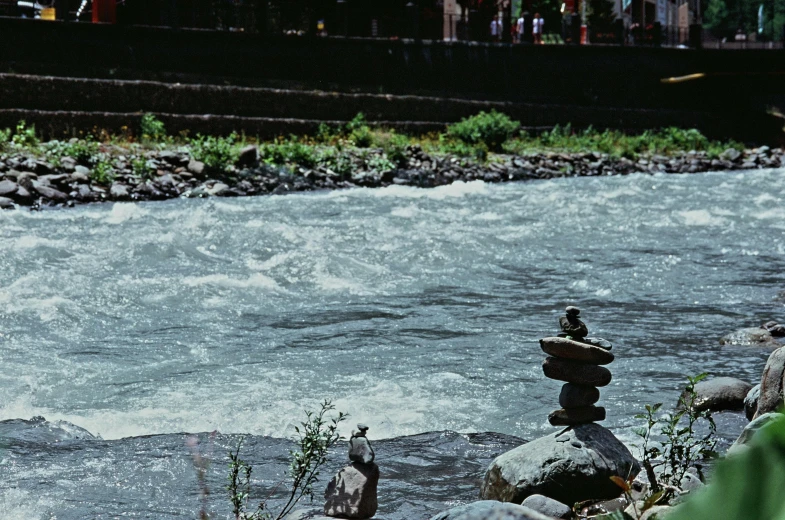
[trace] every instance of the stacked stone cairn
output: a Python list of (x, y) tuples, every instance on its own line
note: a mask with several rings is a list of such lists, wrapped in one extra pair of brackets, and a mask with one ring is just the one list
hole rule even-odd
[(613, 347), (608, 341), (598, 338), (588, 338), (588, 329), (579, 317), (580, 309), (569, 305), (566, 309), (566, 315), (559, 319), (561, 331), (556, 337), (548, 337), (540, 340), (540, 346), (548, 356), (543, 364), (543, 371), (546, 377), (564, 382), (559, 398), (559, 403), (562, 408), (551, 413), (548, 418), (550, 424), (554, 426), (571, 426), (590, 423), (604, 420), (606, 416), (605, 407), (595, 406), (601, 396), (598, 387), (608, 386), (612, 377), (611, 372), (603, 366), (613, 362), (614, 356), (609, 350)]
[(326, 502), (324, 508), (325, 515), (329, 517), (359, 519), (368, 519), (373, 517), (378, 508), (377, 489), (380, 474), (378, 466), (374, 463), (375, 453), (366, 434), (369, 427), (363, 424), (357, 424), (358, 432), (353, 432), (349, 442), (349, 459), (351, 463), (340, 470), (328, 485), (325, 494)]

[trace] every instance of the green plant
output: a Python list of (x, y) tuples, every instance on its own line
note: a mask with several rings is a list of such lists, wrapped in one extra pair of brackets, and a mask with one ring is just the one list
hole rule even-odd
[(318, 162), (338, 174), (343, 178), (352, 173), (355, 168), (355, 163), (350, 153), (336, 148), (328, 148), (321, 151), (318, 158)]
[(72, 157), (78, 164), (87, 165), (94, 161), (94, 157), (99, 153), (99, 143), (94, 140), (92, 136), (88, 134), (84, 139), (67, 141), (53, 140), (48, 142), (43, 146), (46, 156), (57, 163), (64, 157)]
[(0, 152), (4, 151), (10, 143), (11, 135), (11, 130), (7, 128), (4, 130), (0, 128)]
[(158, 142), (163, 140), (166, 138), (167, 134), (164, 123), (156, 118), (153, 114), (149, 113), (142, 114), (140, 125), (140, 133), (142, 140), (150, 142)]
[(636, 415), (636, 418), (646, 420), (645, 426), (634, 429), (634, 433), (642, 439), (641, 452), (641, 460), (650, 484), (650, 489), (653, 495), (662, 492), (658, 500), (666, 501), (679, 491), (682, 481), (689, 468), (696, 467), (702, 478), (700, 461), (716, 456), (716, 425), (710, 410), (699, 410), (696, 404), (697, 396), (695, 385), (706, 377), (706, 373), (693, 377), (688, 377), (688, 383), (679, 399), (678, 408), (673, 412), (656, 416), (663, 404), (646, 405), (644, 414)]
[(395, 169), (396, 165), (392, 162), (384, 155), (373, 155), (365, 161), (368, 169), (372, 171), (379, 172), (386, 172)]
[(227, 490), (233, 507), (233, 513), (236, 520), (265, 520), (272, 519), (279, 520), (288, 514), (304, 496), (313, 499), (313, 486), (318, 480), (320, 469), (328, 460), (328, 451), (340, 438), (337, 429), (340, 422), (346, 419), (349, 415), (339, 412), (336, 418), (326, 416), (335, 409), (330, 400), (324, 400), (318, 412), (306, 411), (306, 420), (301, 423), (301, 427), (294, 427), (298, 437), (296, 450), (290, 450), (291, 461), (289, 475), (292, 480), (286, 502), (276, 516), (267, 510), (266, 499), (261, 501), (253, 512), (248, 512), (248, 504), (250, 497), (250, 479), (253, 468), (239, 457), (240, 450), (243, 440), (241, 439), (235, 451), (229, 453), (230, 460)]
[(131, 160), (131, 165), (133, 174), (141, 179), (146, 180), (152, 178), (153, 170), (145, 159), (141, 157)]
[(113, 167), (106, 157), (102, 157), (97, 160), (90, 173), (91, 180), (96, 183), (106, 185), (111, 183), (114, 179), (115, 175)]
[(732, 455), (718, 462), (708, 485), (687, 500), (667, 516), (668, 520), (685, 520), (720, 519), (724, 520), (779, 519), (785, 518), (785, 503), (782, 499), (782, 491), (785, 487), (785, 420), (781, 417), (764, 427), (753, 437), (748, 449), (741, 453)]
[(260, 156), (263, 161), (269, 164), (280, 165), (287, 163), (295, 164), (309, 168), (313, 167), (317, 162), (317, 156), (314, 146), (298, 141), (295, 136), (291, 136), (289, 140), (277, 140), (272, 143), (265, 144), (260, 147)]
[(371, 147), (374, 143), (374, 135), (367, 123), (364, 114), (360, 112), (346, 125), (346, 130), (349, 138), (357, 147), (364, 148)]
[(27, 126), (24, 120), (20, 120), (17, 125), (13, 137), (11, 138), (11, 142), (14, 147), (19, 148), (38, 149), (40, 142), (36, 134), (34, 125)]
[(191, 150), (191, 154), (194, 159), (202, 162), (209, 167), (224, 169), (235, 162), (238, 156), (238, 152), (236, 143), (238, 135), (234, 132), (227, 137), (205, 136), (198, 134), (196, 138), (190, 141)]
[(502, 145), (520, 129), (520, 123), (513, 121), (506, 115), (493, 110), (489, 113), (483, 112), (469, 118), (464, 118), (461, 122), (449, 125), (447, 129), (447, 135), (471, 145), (483, 143), (490, 150), (496, 152), (502, 151)]
[(400, 167), (405, 167), (408, 161), (407, 152), (409, 144), (409, 137), (391, 131), (390, 133), (382, 136), (379, 140), (379, 144), (389, 160), (397, 166)]

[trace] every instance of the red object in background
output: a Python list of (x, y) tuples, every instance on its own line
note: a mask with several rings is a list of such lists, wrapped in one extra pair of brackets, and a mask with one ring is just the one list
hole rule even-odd
[(577, 6), (578, 8), (577, 1), (575, 0), (562, 0), (565, 5), (564, 15), (565, 14), (567, 14), (577, 12)]
[(116, 23), (116, 0), (92, 0), (92, 23)]

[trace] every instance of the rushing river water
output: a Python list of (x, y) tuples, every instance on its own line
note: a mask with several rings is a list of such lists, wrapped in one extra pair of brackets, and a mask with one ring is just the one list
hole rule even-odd
[[(614, 341), (613, 382), (602, 391), (608, 427), (629, 443), (635, 414), (649, 401), (674, 402), (687, 374), (702, 372), (757, 381), (769, 351), (747, 347), (721, 347), (717, 339), (725, 332), (785, 317), (778, 295), (785, 287), (785, 170), (766, 170), (738, 173), (578, 178), (498, 185), (475, 182), (426, 190), (404, 187), (284, 196), (85, 206), (63, 211), (0, 212), (0, 422), (0, 515), (3, 519), (196, 518), (200, 492), (184, 432), (200, 433), (198, 450), (211, 457), (209, 510), (226, 519), (230, 508), (223, 492), (227, 451), (246, 432), (245, 458), (258, 465), (259, 497), (285, 474), (288, 439), (307, 409), (327, 397), (350, 416), (344, 434), (357, 422), (368, 423), (382, 473), (379, 516), (386, 519), (419, 519), (478, 495), (478, 480), (492, 457), (524, 440), (549, 432), (547, 413), (557, 407), (560, 383), (543, 378), (538, 338), (558, 332), (557, 319), (569, 303), (579, 306), (591, 333)], [(721, 414), (722, 435), (732, 439), (744, 424), (739, 414)], [(343, 447), (323, 478), (327, 479), (345, 456)]]

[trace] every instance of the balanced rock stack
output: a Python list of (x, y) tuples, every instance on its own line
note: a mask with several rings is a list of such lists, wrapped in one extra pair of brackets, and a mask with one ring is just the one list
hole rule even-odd
[(349, 442), (349, 459), (351, 463), (340, 470), (328, 485), (325, 494), (326, 502), (324, 508), (325, 515), (329, 517), (359, 519), (368, 519), (374, 516), (378, 507), (377, 494), (377, 487), (380, 474), (378, 466), (374, 463), (375, 453), (366, 435), (369, 428), (363, 424), (357, 424), (359, 431), (353, 432)]
[(571, 306), (566, 308), (566, 316), (559, 318), (561, 330), (557, 337), (548, 337), (540, 340), (541, 349), (550, 356), (543, 362), (543, 373), (549, 378), (565, 382), (559, 397), (559, 403), (562, 408), (551, 413), (548, 419), (552, 426), (570, 426), (595, 422), (604, 420), (606, 415), (604, 407), (594, 406), (601, 396), (598, 388), (609, 384), (612, 377), (611, 372), (603, 366), (611, 363), (615, 357), (610, 351), (612, 345), (605, 340), (598, 338), (588, 338), (588, 329), (580, 319), (580, 309)]

